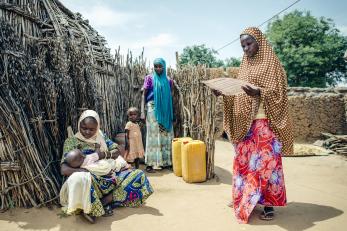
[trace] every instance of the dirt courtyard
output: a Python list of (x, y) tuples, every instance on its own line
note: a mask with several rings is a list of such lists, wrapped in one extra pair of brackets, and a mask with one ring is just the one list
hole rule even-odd
[(182, 179), (177, 177), (171, 172), (166, 170), (159, 173), (148, 175), (155, 192), (148, 200), (144, 207), (136, 208), (124, 208), (116, 209), (113, 217), (99, 218), (96, 224), (92, 225), (87, 223), (80, 216), (62, 217), (58, 216), (60, 209), (16, 209), (0, 214), (0, 231), (33, 230), (67, 231), (71, 230), (98, 230), (103, 231), (118, 230), (137, 231), (141, 230), (156, 231), (188, 231), (193, 230), (198, 231), (263, 230), (286, 230), (290, 231), (313, 230), (346, 230), (347, 222), (347, 164), (347, 158), (335, 155), (308, 157), (285, 157), (283, 163), (287, 190), (288, 206), (283, 208), (276, 209), (277, 213), (274, 220), (269, 222), (259, 220), (260, 207), (256, 209), (247, 225), (241, 225), (237, 223), (232, 210), (227, 205), (231, 197), (231, 174), (233, 155), (232, 144), (222, 141), (217, 141), (215, 159), (215, 171), (217, 175), (216, 179), (200, 184), (186, 184)]

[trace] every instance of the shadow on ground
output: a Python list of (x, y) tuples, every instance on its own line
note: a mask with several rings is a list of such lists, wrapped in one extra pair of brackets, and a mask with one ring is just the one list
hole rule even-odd
[(146, 165), (142, 164), (141, 164), (139, 168), (140, 169), (146, 174), (146, 176), (154, 177), (158, 177), (169, 174), (173, 173), (173, 171), (171, 167), (164, 168), (160, 170), (155, 170), (155, 173), (148, 173), (146, 170)]
[[(0, 220), (9, 221), (9, 223), (14, 223), (20, 228), (26, 230), (48, 230), (53, 229), (56, 227), (60, 227), (60, 230), (79, 230), (84, 231), (95, 230), (110, 231), (112, 227), (112, 223), (116, 221), (122, 220), (133, 215), (144, 215), (146, 214), (156, 216), (164, 216), (158, 209), (152, 207), (144, 206), (136, 208), (118, 208), (114, 209), (114, 215), (109, 217), (103, 217), (97, 218), (96, 224), (91, 224), (86, 221), (81, 215), (69, 216), (61, 216), (61, 210), (58, 208), (50, 210), (46, 208), (40, 209), (28, 209), (26, 210), (22, 209), (18, 210), (16, 209), (5, 212), (0, 214)], [(46, 219), (42, 214), (46, 214), (51, 219)]]
[(232, 175), (230, 172), (223, 168), (216, 166), (215, 167), (215, 177), (201, 184), (206, 185), (216, 185), (225, 184), (232, 185)]
[(330, 206), (299, 202), (289, 202), (286, 207), (276, 208), (275, 218), (271, 221), (263, 221), (258, 218), (260, 212), (260, 208), (257, 208), (250, 220), (249, 224), (258, 226), (259, 225), (277, 225), (286, 230), (291, 231), (302, 231), (314, 226), (316, 222), (327, 220), (342, 215), (343, 211)]

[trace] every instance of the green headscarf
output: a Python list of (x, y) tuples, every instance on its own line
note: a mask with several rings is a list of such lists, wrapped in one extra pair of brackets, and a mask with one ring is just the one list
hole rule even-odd
[(163, 126), (167, 131), (171, 131), (172, 127), (173, 114), (172, 101), (171, 90), (169, 81), (166, 74), (166, 65), (165, 60), (161, 58), (158, 58), (154, 60), (154, 64), (161, 64), (163, 68), (163, 71), (161, 75), (158, 75), (154, 70), (153, 76), (154, 86), (153, 90), (154, 94), (155, 112), (155, 116), (159, 124)]

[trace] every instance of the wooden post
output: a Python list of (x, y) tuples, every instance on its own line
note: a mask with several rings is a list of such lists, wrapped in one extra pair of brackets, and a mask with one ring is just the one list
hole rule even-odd
[(176, 67), (178, 70), (179, 66), (179, 56), (178, 51), (175, 52), (176, 60)]

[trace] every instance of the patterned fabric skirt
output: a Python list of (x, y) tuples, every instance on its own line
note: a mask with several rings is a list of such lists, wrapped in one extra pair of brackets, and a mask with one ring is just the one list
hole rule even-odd
[(155, 117), (155, 108), (154, 103), (155, 102), (151, 101), (147, 103), (147, 114), (146, 123), (147, 129), (146, 142), (145, 161), (147, 166), (157, 167), (161, 167), (172, 166), (171, 148), (171, 144), (173, 137), (173, 128), (170, 132), (164, 131), (158, 127), (159, 125)]
[(154, 192), (148, 180), (143, 171), (136, 169), (138, 170), (127, 170), (116, 173), (113, 177), (104, 176), (100, 177), (98, 176), (92, 175), (91, 200), (92, 205), (90, 215), (97, 216), (102, 216), (105, 212), (101, 203), (100, 199), (111, 192), (112, 192), (113, 196), (113, 200), (112, 205), (114, 207), (126, 206), (127, 207), (135, 207), (143, 204), (146, 199)]
[(281, 153), (281, 144), (271, 129), (267, 119), (258, 119), (253, 121), (251, 128), (245, 138), (240, 142), (235, 144), (235, 150), (236, 154), (234, 159), (233, 174), (233, 199), (235, 215), (239, 223), (247, 223), (250, 215), (256, 205), (259, 204), (267, 206), (286, 206), (286, 194), (282, 164)]

